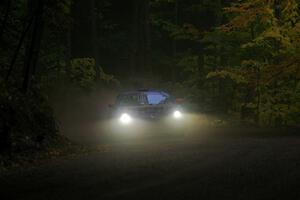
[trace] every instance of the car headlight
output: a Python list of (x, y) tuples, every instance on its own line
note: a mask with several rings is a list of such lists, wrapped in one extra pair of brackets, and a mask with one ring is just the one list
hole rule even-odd
[(179, 111), (177, 110), (173, 112), (173, 116), (175, 119), (179, 119), (182, 118), (182, 113)]
[(123, 113), (120, 118), (121, 119), (119, 119), (122, 124), (127, 124), (131, 123), (132, 119), (130, 115), (126, 113)]

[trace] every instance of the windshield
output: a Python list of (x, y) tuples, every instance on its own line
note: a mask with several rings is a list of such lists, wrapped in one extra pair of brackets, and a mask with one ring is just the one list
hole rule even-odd
[(152, 105), (156, 105), (166, 103), (167, 98), (168, 97), (164, 95), (159, 93), (149, 93), (151, 94), (147, 94), (147, 96), (148, 104)]
[(151, 92), (147, 93), (142, 93), (124, 94), (118, 96), (117, 101), (118, 105), (123, 106), (130, 106), (149, 105), (156, 105), (163, 104), (167, 102), (169, 98), (168, 94), (164, 93), (154, 92)]
[(146, 103), (145, 97), (143, 95), (137, 94), (129, 94), (127, 95), (120, 95), (117, 99), (119, 105), (124, 106), (135, 106), (142, 105)]

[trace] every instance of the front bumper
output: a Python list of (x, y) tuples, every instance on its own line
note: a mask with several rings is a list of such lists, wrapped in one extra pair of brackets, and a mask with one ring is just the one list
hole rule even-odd
[(127, 124), (122, 123), (119, 118), (118, 118), (111, 120), (111, 124), (110, 125), (112, 133), (121, 134), (127, 134), (134, 135), (139, 134), (137, 135), (144, 134), (154, 134), (182, 132), (183, 130), (186, 126), (186, 122), (184, 118), (176, 119), (172, 116), (166, 116), (168, 117), (164, 117), (152, 119), (153, 118), (146, 119), (132, 118), (130, 123), (125, 123)]

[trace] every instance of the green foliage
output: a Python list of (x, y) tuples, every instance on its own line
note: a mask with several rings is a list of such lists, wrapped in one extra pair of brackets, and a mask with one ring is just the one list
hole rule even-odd
[[(172, 40), (172, 51), (168, 53), (174, 56), (162, 57), (164, 67), (170, 65), (168, 68), (172, 71), (172, 80), (187, 88), (192, 89), (191, 98), (199, 104), (205, 102), (205, 107), (214, 107), (218, 112), (239, 114), (241, 120), (249, 120), (261, 125), (294, 125), (300, 122), (299, 114), (300, 108), (296, 100), (297, 93), (295, 93), (299, 80), (300, 31), (299, 6), (296, 0), (279, 1), (259, 0), (247, 0), (243, 1), (232, 1), (231, 5), (217, 1), (204, 1), (200, 4), (196, 2), (190, 3), (179, 3), (180, 7), (176, 9), (176, 1), (153, 1), (155, 11), (152, 15), (152, 22), (154, 26), (159, 28), (160, 32), (166, 34), (168, 39)], [(211, 19), (210, 25), (202, 24), (201, 16), (205, 12), (205, 17)], [(164, 12), (159, 10), (167, 7), (172, 8)]]
[(234, 82), (238, 84), (245, 84), (247, 83), (246, 79), (242, 76), (236, 73), (230, 71), (224, 70), (220, 70), (222, 71), (218, 71), (210, 72), (207, 76), (208, 80), (210, 78), (219, 78), (223, 79), (228, 78)]
[(177, 27), (173, 29), (170, 35), (172, 37), (176, 40), (189, 40), (196, 41), (200, 39), (201, 33), (194, 25), (190, 24), (183, 24), (182, 27)]
[[(96, 87), (98, 83), (103, 84), (106, 86), (111, 86), (118, 87), (120, 83), (119, 82), (114, 76), (109, 74), (105, 73), (102, 67), (96, 65), (95, 59), (91, 58), (77, 58), (72, 60), (71, 59), (70, 73), (69, 75), (71, 80), (73, 84), (84, 90), (90, 90)], [(97, 69), (99, 72), (99, 76), (97, 79)]]
[(100, 78), (99, 76), (101, 83), (104, 83), (105, 85), (106, 86), (110, 86), (117, 87), (121, 86), (120, 85), (119, 79), (118, 81), (114, 76), (114, 75), (109, 74), (105, 73), (102, 67), (99, 67), (100, 73), (99, 71), (100, 75)]
[(177, 66), (183, 69), (183, 71), (188, 72), (194, 74), (194, 73), (198, 73), (199, 70), (198, 65), (199, 67), (198, 59), (199, 61), (199, 56), (195, 55), (184, 55), (184, 57), (183, 55), (179, 61), (178, 60)]
[[(231, 15), (229, 22), (221, 27), (220, 32), (226, 40), (223, 42), (225, 46), (227, 40), (234, 36), (239, 35), (237, 43), (240, 40), (240, 46), (235, 48), (232, 55), (239, 56), (234, 65), (228, 65), (226, 70), (219, 70), (208, 73), (208, 78), (219, 78), (224, 79), (229, 78), (238, 84), (241, 79), (244, 85), (238, 85), (241, 95), (235, 95), (240, 105), (246, 105), (255, 116), (256, 122), (262, 125), (286, 125), (297, 124), (300, 119), (297, 114), (300, 110), (300, 108), (294, 100), (296, 95), (293, 91), (299, 83), (299, 61), (298, 57), (299, 49), (299, 41), (300, 37), (298, 24), (300, 20), (299, 15), (298, 5), (296, 1), (292, 0), (281, 2), (279, 6), (274, 5), (273, 1), (256, 0), (252, 2), (251, 0), (236, 3), (224, 10)], [(209, 33), (210, 37), (215, 37), (214, 33)], [(242, 107), (238, 107), (235, 109), (242, 109)], [(275, 8), (280, 8), (280, 10), (275, 10)], [(241, 96), (244, 98), (237, 97)]]
[(79, 87), (83, 89), (87, 89), (92, 88), (95, 84), (96, 79), (95, 60), (91, 58), (76, 58), (78, 59), (73, 59), (71, 62), (70, 77), (72, 82), (79, 86)]

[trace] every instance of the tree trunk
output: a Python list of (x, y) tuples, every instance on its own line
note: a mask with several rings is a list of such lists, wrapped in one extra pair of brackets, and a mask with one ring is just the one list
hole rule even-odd
[(274, 3), (274, 9), (275, 17), (278, 19), (280, 19), (281, 15), (281, 8), (280, 1), (279, 0), (275, 0)]
[(135, 75), (137, 69), (138, 47), (139, 33), (138, 35), (139, 17), (139, 0), (132, 0), (133, 9), (131, 33), (132, 38), (131, 39), (131, 44), (130, 63), (130, 75), (133, 76)]
[(0, 123), (1, 121), (0, 128), (0, 153), (7, 153), (10, 155), (12, 148), (11, 134), (13, 126), (14, 124), (15, 126), (15, 113), (11, 106), (11, 105), (0, 102), (5, 104), (0, 109)]
[(152, 75), (152, 70), (150, 62), (151, 44), (151, 34), (149, 16), (150, 13), (149, 0), (145, 0), (144, 3), (144, 35), (145, 41), (144, 39), (145, 44), (144, 57), (144, 66), (149, 74), (150, 75)]
[(24, 73), (24, 77), (22, 87), (22, 91), (26, 94), (28, 90), (32, 79), (35, 74), (36, 68), (37, 63), (39, 54), (40, 46), (42, 38), (44, 23), (43, 19), (44, 5), (45, 1), (41, 0), (28, 0), (28, 13), (33, 15), (33, 25), (30, 30), (30, 32), (26, 46), (25, 52)]
[(137, 74), (144, 75), (148, 75), (152, 74), (152, 71), (150, 63), (151, 43), (151, 34), (149, 16), (150, 13), (149, 0), (132, 0), (133, 8), (131, 32), (131, 40), (130, 63), (130, 72), (131, 76)]
[(29, 20), (29, 22), (26, 26), (25, 25), (23, 30), (19, 41), (15, 52), (14, 53), (11, 61), (9, 67), (8, 72), (6, 76), (5, 81), (9, 81), (8, 80), (12, 72), (16, 61), (19, 54), (19, 52), (22, 46), (26, 36), (29, 30), (32, 25), (33, 21), (33, 17), (32, 16)]
[(92, 23), (91, 26), (92, 26), (91, 28), (92, 30), (91, 35), (93, 46), (92, 44), (93, 52), (93, 56), (95, 60), (95, 66), (96, 76), (96, 80), (98, 80), (99, 82), (101, 74), (100, 73), (100, 60), (98, 44), (99, 36), (97, 25), (97, 16), (95, 8), (96, 8), (96, 4), (95, 0), (92, 0), (91, 3), (91, 19), (90, 19)]
[(257, 101), (256, 110), (256, 116), (255, 120), (256, 124), (260, 125), (260, 112), (261, 108), (260, 110), (261, 100), (261, 71), (260, 66), (257, 66), (257, 70), (256, 83)]
[[(179, 21), (179, 7), (178, 0), (175, 0), (174, 11), (174, 24), (177, 25), (178, 25)], [(175, 39), (173, 39), (172, 44), (172, 50), (173, 58), (175, 59), (177, 55), (177, 40)], [(176, 81), (176, 70), (173, 65), (171, 69), (171, 76), (172, 76), (171, 78), (173, 83), (177, 82)]]
[(71, 58), (95, 58), (95, 63), (96, 79), (98, 80), (100, 79), (99, 58), (99, 51), (97, 45), (98, 38), (97, 27), (97, 17), (95, 11), (96, 5), (95, 0), (77, 0), (73, 2), (71, 9), (71, 13), (73, 20), (70, 36), (70, 45), (71, 51), (70, 49)]
[(5, 13), (3, 19), (1, 23), (0, 32), (0, 42), (2, 42), (2, 37), (7, 24), (8, 18), (9, 20), (9, 15), (11, 8), (11, 3), (12, 1), (10, 0), (5, 1), (7, 2), (7, 7), (6, 5)]
[(71, 58), (82, 58), (87, 57), (96, 59), (97, 55), (96, 50), (96, 43), (95, 45), (97, 35), (96, 30), (96, 25), (95, 20), (96, 22), (95, 9), (95, 4), (94, 0), (78, 0), (73, 2), (71, 10), (71, 14), (73, 19), (71, 34)]

